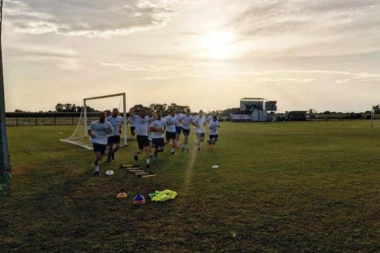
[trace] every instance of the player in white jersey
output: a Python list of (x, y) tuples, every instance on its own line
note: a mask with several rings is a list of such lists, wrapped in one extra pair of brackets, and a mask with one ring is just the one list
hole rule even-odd
[[(148, 128), (153, 119), (152, 117), (147, 116), (147, 111), (143, 108), (136, 116), (134, 112), (130, 112), (131, 116), (132, 114), (134, 125), (135, 123), (138, 145), (138, 151), (135, 153), (134, 158), (137, 162), (138, 160), (138, 155), (142, 153), (145, 149), (146, 155), (146, 168), (150, 168), (150, 155), (151, 151), (150, 144), (148, 136)], [(153, 118), (157, 116), (153, 113), (152, 112)]]
[(133, 140), (135, 140), (135, 126), (133, 121), (133, 117), (131, 116), (128, 118), (128, 122), (130, 126), (131, 138)]
[(213, 117), (216, 116), (217, 116), (218, 119), (218, 116), (216, 112), (214, 111), (212, 111), (211, 116), (210, 114), (207, 118), (207, 123), (209, 123), (213, 121)]
[(190, 133), (190, 129), (191, 125), (195, 125), (193, 122), (193, 116), (191, 115), (191, 111), (192, 110), (188, 109), (186, 110), (186, 114), (181, 117), (182, 129), (185, 139), (182, 146), (182, 150), (189, 150), (188, 146), (188, 142)]
[(118, 109), (114, 108), (112, 112), (111, 116), (107, 117), (106, 121), (111, 123), (112, 126), (114, 131), (109, 135), (108, 136), (108, 157), (107, 162), (111, 162), (111, 158), (113, 160), (115, 159), (114, 154), (119, 150), (120, 142), (121, 126), (123, 121), (122, 117), (118, 115), (119, 113)]
[(175, 110), (176, 126), (176, 135), (175, 146), (178, 148), (180, 148), (180, 143), (179, 141), (183, 126), (181, 122), (181, 119), (183, 115), (178, 108), (173, 109)]
[(158, 153), (163, 152), (164, 150), (165, 141), (164, 138), (163, 133), (165, 133), (166, 126), (165, 125), (165, 121), (162, 117), (162, 113), (159, 109), (156, 113), (157, 117), (157, 119), (151, 122), (150, 126), (150, 130), (152, 139), (152, 143), (154, 150), (155, 148), (154, 155), (154, 161), (157, 162), (158, 160)]
[(165, 116), (166, 128), (166, 141), (165, 145), (169, 143), (172, 141), (171, 153), (172, 155), (175, 154), (175, 149), (174, 151), (175, 146), (176, 134), (176, 121), (175, 112), (172, 108), (169, 113), (170, 113), (166, 118)]
[(198, 151), (200, 151), (200, 144), (204, 141), (205, 137), (205, 130), (204, 126), (206, 125), (206, 118), (204, 117), (204, 113), (201, 109), (199, 113), (199, 114), (193, 118), (193, 123), (195, 124), (196, 138), (195, 144), (197, 145)]
[(212, 118), (214, 119), (209, 123), (209, 140), (207, 141), (210, 149), (215, 145), (218, 140), (218, 128), (220, 128), (220, 127), (217, 116), (216, 115)]
[(107, 140), (108, 134), (109, 134), (113, 133), (113, 129), (112, 124), (105, 120), (106, 115), (103, 111), (99, 115), (99, 120), (92, 123), (91, 123), (89, 131), (88, 129), (88, 134), (90, 137), (90, 139), (93, 144), (93, 148), (95, 155), (95, 175), (100, 176), (99, 162), (103, 159), (107, 145)]

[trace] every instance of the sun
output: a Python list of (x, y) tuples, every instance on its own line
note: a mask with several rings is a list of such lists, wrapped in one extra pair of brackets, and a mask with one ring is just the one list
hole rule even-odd
[(230, 33), (222, 31), (217, 31), (219, 32), (213, 32), (206, 35), (203, 38), (202, 44), (204, 49), (207, 51), (207, 55), (210, 57), (220, 59), (227, 58), (231, 57), (233, 52), (233, 48), (231, 44), (233, 41), (233, 35)]

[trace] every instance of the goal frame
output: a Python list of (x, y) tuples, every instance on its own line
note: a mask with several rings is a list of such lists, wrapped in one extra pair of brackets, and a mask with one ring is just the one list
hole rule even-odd
[(128, 120), (127, 122), (126, 101), (126, 93), (116, 93), (118, 94), (113, 94), (101, 96), (85, 98), (83, 100), (83, 106), (84, 128), (84, 136), (87, 137), (88, 137), (88, 133), (87, 114), (87, 106), (86, 102), (92, 100), (107, 98), (113, 97), (117, 97), (122, 96), (123, 98), (123, 127), (124, 125), (123, 134), (123, 142), (124, 146), (127, 146), (128, 145), (127, 136), (127, 128)]

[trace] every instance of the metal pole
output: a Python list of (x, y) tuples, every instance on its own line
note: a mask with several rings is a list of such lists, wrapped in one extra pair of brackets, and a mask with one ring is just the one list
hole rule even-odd
[(3, 0), (1, 0), (0, 19), (0, 62), (0, 117), (0, 133), (1, 131), (0, 140), (0, 174), (3, 179), (8, 177), (7, 175), (10, 171), (10, 165), (9, 156), (7, 135), (6, 126), (6, 116), (5, 101), (4, 82), (3, 69), (2, 46), (2, 31), (3, 9)]
[(84, 116), (83, 114), (84, 120), (84, 136), (86, 137), (88, 136), (87, 129), (87, 112), (86, 105), (86, 101), (84, 98)]
[(127, 126), (126, 109), (126, 94), (123, 94), (123, 117), (124, 133), (124, 146), (127, 146), (128, 145), (127, 140)]

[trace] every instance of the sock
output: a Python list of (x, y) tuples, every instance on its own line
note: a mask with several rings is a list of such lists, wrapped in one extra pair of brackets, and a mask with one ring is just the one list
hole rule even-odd
[(146, 164), (149, 164), (150, 163), (150, 159), (148, 157), (146, 160)]
[(99, 172), (99, 166), (97, 165), (95, 165), (95, 172)]

